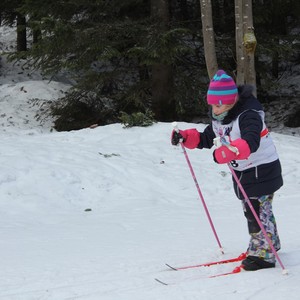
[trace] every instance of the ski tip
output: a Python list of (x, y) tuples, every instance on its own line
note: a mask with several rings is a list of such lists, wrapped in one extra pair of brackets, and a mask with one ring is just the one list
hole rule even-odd
[(167, 286), (168, 284), (164, 282), (157, 278), (155, 278), (155, 281), (163, 285)]
[(178, 269), (168, 264), (165, 264), (166, 266), (172, 270), (177, 271), (178, 271)]

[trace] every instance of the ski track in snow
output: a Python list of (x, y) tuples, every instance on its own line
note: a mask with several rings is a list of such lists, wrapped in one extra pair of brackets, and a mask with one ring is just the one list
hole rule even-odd
[[(199, 299), (200, 294), (202, 299), (263, 299), (270, 294), (280, 299), (288, 294), (290, 299), (297, 299), (300, 263), (299, 254), (299, 242), (298, 207), (299, 168), (290, 154), (295, 152), (299, 144), (299, 138), (277, 134), (273, 134), (283, 163), (285, 186), (275, 195), (274, 208), (283, 244), (280, 255), (290, 274), (283, 277), (279, 267), (254, 273), (248, 272), (212, 279), (206, 277), (216, 273), (230, 271), (236, 264), (176, 272), (166, 271), (165, 263), (180, 265), (205, 262), (222, 258), (203, 209), (181, 149), (169, 145), (170, 124), (159, 123), (147, 128), (124, 129), (118, 124), (73, 132), (57, 133), (12, 134), (2, 133), (0, 189), (1, 195), (0, 241), (2, 241), (0, 262), (2, 272), (0, 288), (0, 299), (91, 299), (111, 300), (117, 298), (126, 299)], [(231, 178), (226, 166), (215, 165), (211, 159), (211, 150), (196, 151), (188, 153), (223, 247), (225, 251), (225, 257), (233, 257), (245, 250), (248, 242), (247, 230), (239, 201), (235, 198), (231, 186)], [(176, 283), (166, 287), (154, 281), (155, 277)], [(206, 125), (196, 125), (200, 131)], [(183, 129), (191, 124), (181, 123)]]

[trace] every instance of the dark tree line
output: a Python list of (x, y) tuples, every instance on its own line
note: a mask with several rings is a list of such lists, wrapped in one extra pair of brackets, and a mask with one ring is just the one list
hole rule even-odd
[[(118, 121), (121, 113), (132, 114), (138, 112), (149, 114), (159, 121), (190, 120), (195, 116), (206, 114), (206, 108), (204, 99), (209, 78), (206, 69), (201, 28), (201, 14), (199, 0), (65, 0), (61, 1), (19, 0), (2, 0), (0, 6), (1, 20), (2, 24), (17, 26), (16, 52), (11, 55), (12, 59), (25, 59), (35, 67), (54, 77), (63, 76), (73, 83), (73, 87), (67, 95), (52, 106), (52, 113), (57, 117), (56, 130), (80, 129), (94, 123), (105, 124)], [(258, 89), (267, 99), (267, 91), (289, 65), (299, 63), (299, 42), (292, 29), (299, 28), (300, 0), (255, 0), (253, 4), (254, 23), (256, 36), (259, 42), (256, 56), (257, 62), (256, 68)], [(234, 1), (212, 0), (213, 19), (216, 41), (216, 51), (221, 67), (234, 74), (236, 69), (235, 54), (235, 34)]]

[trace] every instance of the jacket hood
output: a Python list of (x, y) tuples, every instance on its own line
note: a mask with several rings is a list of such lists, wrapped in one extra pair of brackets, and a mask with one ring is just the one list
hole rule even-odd
[(247, 98), (251, 96), (252, 94), (253, 96), (253, 91), (255, 90), (254, 86), (250, 85), (240, 85), (242, 86), (238, 86), (238, 90), (239, 98)]

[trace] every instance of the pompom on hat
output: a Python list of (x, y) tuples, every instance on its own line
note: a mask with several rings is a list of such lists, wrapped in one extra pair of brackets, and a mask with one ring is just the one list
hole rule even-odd
[(218, 70), (210, 82), (209, 87), (207, 94), (207, 103), (210, 105), (230, 105), (235, 103), (238, 95), (238, 90), (236, 85), (233, 79), (222, 70)]

